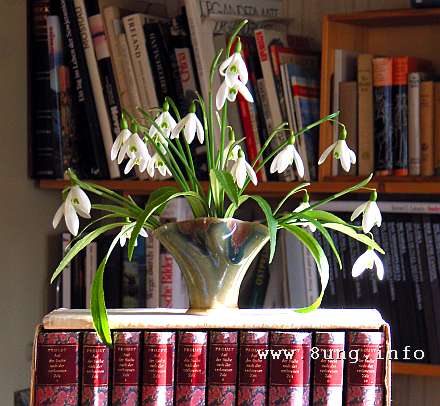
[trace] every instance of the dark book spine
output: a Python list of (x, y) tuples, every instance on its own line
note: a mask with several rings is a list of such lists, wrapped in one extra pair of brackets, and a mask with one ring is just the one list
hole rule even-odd
[(346, 292), (344, 291), (343, 276), (343, 269), (344, 265), (342, 255), (339, 244), (338, 233), (332, 230), (328, 231), (332, 237), (336, 249), (340, 255), (342, 265), (342, 269), (339, 268), (339, 264), (337, 268), (334, 268), (335, 283), (336, 293), (336, 298), (338, 305), (338, 307), (342, 307), (346, 306)]
[(270, 275), (269, 272), (268, 260), (269, 258), (269, 247), (265, 246), (261, 251), (257, 260), (256, 266), (252, 276), (252, 280), (250, 281), (251, 287), (250, 291), (248, 293), (249, 297), (245, 307), (249, 308), (262, 308), (264, 304), (264, 300), (266, 293)]
[(261, 331), (240, 331), (239, 342), (239, 365), (237, 406), (258, 405), (265, 405), (267, 398), (267, 387), (266, 387), (268, 363), (267, 359), (269, 346), (269, 333)]
[(138, 405), (139, 397), (140, 363), (140, 342), (141, 332), (122, 332), (118, 331), (113, 333), (113, 377), (112, 400), (112, 405), (116, 406), (128, 404)]
[[(106, 267), (106, 275), (104, 279), (104, 292), (106, 300), (106, 304), (107, 308), (122, 308), (122, 302), (121, 296), (122, 290), (122, 254), (123, 250), (118, 243), (114, 248), (108, 260)], [(98, 243), (98, 260), (101, 261), (107, 253), (112, 241), (115, 237), (115, 235), (102, 235)]]
[(340, 254), (342, 263), (341, 278), (342, 287), (344, 298), (344, 305), (347, 307), (353, 306), (354, 302), (353, 278), (352, 279), (351, 273), (350, 262), (351, 264), (350, 256), (351, 254), (349, 250), (348, 243), (348, 237), (341, 233), (337, 234), (338, 246), (338, 251)]
[(127, 250), (123, 250), (122, 277), (122, 308), (142, 308), (146, 306), (146, 259), (145, 238), (139, 237), (137, 241), (137, 244), (133, 252), (133, 256), (131, 260), (128, 259), (128, 254)]
[(207, 347), (207, 332), (202, 332), (180, 332), (178, 336), (177, 365), (176, 390), (176, 405), (200, 406), (205, 405), (206, 389), (206, 369)]
[(313, 362), (313, 396), (312, 406), (337, 406), (342, 405), (343, 385), (343, 368), (344, 366), (343, 355), (345, 343), (345, 332), (317, 332), (315, 335), (315, 347), (318, 353), (318, 357)]
[[(367, 299), (368, 295), (366, 290), (367, 288), (365, 284), (367, 280), (368, 274), (365, 272), (357, 277), (351, 279), (353, 288), (353, 306), (356, 308), (368, 307), (370, 304)], [(348, 242), (348, 246), (349, 252), (348, 251), (349, 261), (348, 268), (349, 272), (353, 267), (354, 264), (357, 259), (363, 252), (361, 252), (360, 247), (357, 241), (351, 238), (347, 238)]]
[(72, 281), (71, 288), (72, 308), (82, 309), (86, 308), (86, 304), (85, 269), (85, 251), (81, 251), (83, 252), (78, 253), (72, 261)]
[(238, 356), (238, 332), (231, 332), (211, 331), (209, 334), (209, 353), (207, 383), (207, 406), (234, 406), (236, 402), (237, 360)]
[(69, 58), (69, 63), (73, 80), (73, 88), (75, 89), (76, 115), (78, 130), (81, 134), (81, 150), (85, 157), (85, 161), (84, 166), (87, 177), (96, 178), (108, 178), (109, 174), (95, 105), (87, 66), (81, 40), (80, 33), (73, 1), (60, 0), (62, 19), (63, 20), (65, 44), (68, 50)]
[(310, 391), (310, 358), (312, 334), (308, 332), (276, 332), (270, 332), (269, 397), (269, 404), (291, 405), (296, 404), (307, 406), (309, 405)]
[(83, 334), (82, 357), (82, 382), (81, 405), (87, 406), (90, 405), (107, 405), (109, 401), (109, 361), (110, 349), (100, 339), (96, 332), (87, 332)]
[(390, 175), (393, 168), (393, 159), (392, 140), (393, 134), (392, 111), (392, 58), (373, 58), (373, 84), (374, 106), (375, 156), (375, 169), (377, 175)]
[[(331, 248), (328, 242), (324, 238), (321, 233), (317, 233), (316, 237), (319, 244), (323, 249), (329, 263), (329, 279), (326, 291), (322, 303), (322, 308), (335, 308), (338, 304), (336, 293), (336, 287), (335, 272), (339, 271), (339, 266)], [(341, 303), (338, 305), (342, 305)]]
[(384, 380), (380, 379), (385, 364), (382, 359), (384, 356), (383, 352), (384, 344), (384, 333), (380, 332), (350, 332), (348, 335), (348, 351), (356, 351), (358, 363), (347, 362), (347, 383), (345, 405), (350, 406), (382, 405), (384, 394)]
[(154, 406), (158, 405), (169, 406), (173, 406), (174, 392), (174, 373), (175, 353), (176, 333), (172, 332), (145, 332), (144, 333), (143, 369), (142, 394), (141, 406)]
[(79, 333), (75, 332), (41, 332), (37, 339), (36, 371), (35, 375), (36, 379), (35, 406), (47, 406), (54, 405), (77, 406), (79, 401), (79, 344), (80, 340)]

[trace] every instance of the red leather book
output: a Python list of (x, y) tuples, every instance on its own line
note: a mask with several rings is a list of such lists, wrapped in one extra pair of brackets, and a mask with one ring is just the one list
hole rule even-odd
[(79, 333), (75, 332), (41, 332), (37, 338), (36, 381), (35, 406), (56, 406), (60, 405), (69, 406), (77, 406), (79, 401), (79, 385), (78, 381), (79, 377), (78, 359), (79, 343)]
[(384, 333), (380, 332), (352, 332), (348, 334), (348, 354), (353, 350), (352, 354), (357, 354), (357, 360), (353, 360), (347, 361), (347, 384), (345, 406), (379, 406), (383, 405), (384, 391), (384, 381), (383, 377), (385, 362), (380, 358), (385, 358), (384, 351)]
[(234, 406), (236, 401), (237, 360), (238, 354), (238, 332), (231, 332), (211, 331), (209, 337), (209, 359), (208, 364), (207, 393), (207, 404), (210, 406)]
[(312, 406), (338, 406), (342, 404), (343, 395), (343, 365), (344, 367), (343, 355), (345, 339), (345, 332), (317, 332), (315, 335), (315, 346), (318, 356), (313, 362), (314, 377), (313, 382), (313, 397)]
[(174, 366), (176, 334), (173, 332), (156, 331), (146, 332), (144, 334), (143, 369), (142, 392), (142, 406), (172, 406), (174, 397)]
[(118, 331), (113, 333), (113, 375), (112, 406), (137, 406), (139, 402), (140, 348), (140, 342), (141, 332), (120, 332)]
[(260, 331), (240, 331), (239, 354), (239, 370), (237, 404), (240, 406), (263, 406), (266, 404), (267, 392), (266, 385), (267, 377), (269, 333)]
[(178, 336), (177, 364), (176, 391), (176, 405), (187, 406), (205, 406), (206, 384), (206, 372), (207, 332), (180, 332)]
[(270, 358), (269, 399), (269, 404), (278, 405), (297, 405), (308, 406), (310, 395), (310, 356), (312, 336), (311, 332), (297, 332), (275, 331), (270, 333)]
[(107, 406), (109, 397), (108, 391), (109, 389), (109, 357), (110, 349), (100, 339), (96, 332), (87, 332), (83, 335), (82, 358), (82, 382), (81, 405), (86, 406), (90, 405), (99, 406)]

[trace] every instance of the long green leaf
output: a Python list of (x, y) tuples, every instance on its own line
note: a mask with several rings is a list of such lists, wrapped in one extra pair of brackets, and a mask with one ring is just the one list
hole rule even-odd
[(280, 202), (277, 207), (274, 211), (273, 214), (276, 215), (277, 213), (288, 199), (293, 195), (297, 193), (305, 188), (311, 184), (307, 182), (299, 185), (291, 190), (286, 195)]
[(256, 195), (252, 195), (248, 197), (253, 199), (259, 206), (265, 215), (269, 232), (270, 246), (269, 263), (271, 263), (273, 259), (275, 253), (277, 237), (277, 233), (278, 223), (272, 214), (272, 210), (269, 204), (265, 199), (260, 196)]
[(214, 176), (220, 184), (226, 193), (229, 198), (234, 204), (238, 205), (238, 189), (235, 183), (231, 174), (225, 171), (215, 169), (211, 169), (210, 176)]
[(310, 306), (295, 310), (298, 312), (304, 313), (309, 312), (319, 307), (322, 301), (329, 278), (329, 266), (328, 261), (322, 248), (311, 234), (299, 227), (294, 225), (284, 224), (283, 227), (288, 231), (295, 235), (307, 248), (315, 260), (320, 277), (321, 283), (321, 291), (317, 299)]
[(93, 204), (91, 209), (94, 209), (111, 213), (113, 213), (121, 217), (134, 217), (135, 215), (129, 209), (115, 205), (103, 204)]
[(340, 232), (348, 236), (361, 242), (371, 248), (385, 255), (385, 251), (372, 239), (366, 235), (357, 233), (352, 227), (346, 226), (342, 224), (330, 223), (324, 223), (323, 226)]
[(118, 222), (102, 226), (86, 235), (80, 240), (68, 251), (55, 270), (51, 278), (51, 284), (56, 278), (70, 262), (78, 253), (98, 237), (104, 233), (111, 230), (115, 228), (121, 227), (126, 223), (122, 222)]

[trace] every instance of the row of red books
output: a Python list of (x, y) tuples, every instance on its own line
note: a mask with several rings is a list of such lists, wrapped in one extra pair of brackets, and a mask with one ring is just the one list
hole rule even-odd
[(267, 405), (384, 405), (384, 334), (380, 332), (356, 332), (244, 331), (213, 331), (113, 331), (113, 348), (105, 347), (95, 332), (66, 332), (40, 331), (37, 341), (35, 389), (36, 406), (67, 405), (236, 405)]

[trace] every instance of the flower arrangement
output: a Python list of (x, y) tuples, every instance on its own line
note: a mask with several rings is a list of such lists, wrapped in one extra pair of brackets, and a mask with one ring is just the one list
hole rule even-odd
[[(158, 172), (162, 175), (172, 175), (177, 187), (161, 187), (150, 195), (145, 207), (140, 207), (134, 200), (99, 185), (82, 181), (69, 169), (67, 173), (72, 184), (62, 192), (63, 202), (55, 214), (53, 223), (56, 228), (63, 216), (68, 229), (75, 237), (70, 248), (52, 275), (52, 282), (79, 252), (102, 234), (111, 230), (118, 231), (106, 255), (99, 264), (92, 288), (91, 310), (95, 328), (106, 344), (111, 342), (103, 289), (104, 270), (108, 259), (117, 242), (123, 247), (128, 243), (128, 255), (130, 259), (138, 238), (145, 238), (161, 225), (160, 214), (171, 200), (180, 197), (186, 198), (195, 217), (232, 218), (240, 206), (248, 200), (254, 200), (263, 212), (270, 242), (270, 262), (274, 255), (278, 230), (284, 229), (293, 234), (307, 247), (316, 262), (321, 280), (321, 292), (315, 302), (307, 308), (297, 310), (304, 312), (318, 308), (321, 302), (329, 279), (329, 264), (323, 250), (312, 234), (319, 231), (331, 248), (341, 267), (340, 257), (328, 229), (343, 233), (363, 243), (367, 250), (355, 262), (352, 273), (356, 276), (376, 266), (378, 278), (383, 278), (383, 264), (376, 252), (384, 253), (370, 232), (373, 226), (381, 226), (381, 215), (376, 203), (378, 193), (372, 188), (369, 200), (354, 211), (351, 222), (362, 214), (362, 226), (357, 226), (318, 208), (324, 204), (352, 192), (366, 187), (372, 176), (343, 191), (311, 204), (307, 188), (310, 184), (306, 182), (292, 189), (273, 210), (263, 197), (246, 193), (249, 183), (257, 184), (257, 172), (270, 162), (270, 173), (281, 173), (294, 164), (300, 178), (304, 177), (304, 165), (296, 147), (297, 140), (307, 136), (307, 131), (329, 120), (340, 127), (339, 139), (325, 150), (319, 160), (319, 165), (331, 154), (340, 161), (342, 168), (347, 172), (356, 161), (355, 153), (346, 145), (347, 132), (344, 125), (337, 120), (338, 112), (327, 116), (295, 133), (289, 128), (287, 123), (282, 123), (272, 131), (253, 162), (247, 162), (242, 146), (243, 139), (235, 139), (234, 129), (228, 124), (228, 103), (234, 103), (239, 92), (249, 102), (253, 102), (252, 93), (247, 89), (248, 73), (241, 52), (239, 32), (247, 21), (242, 21), (231, 36), (224, 54), (222, 49), (215, 57), (210, 69), (210, 88), (208, 100), (198, 97), (193, 101), (186, 116), (182, 118), (174, 102), (167, 96), (161, 109), (139, 110), (135, 116), (125, 111), (121, 119), (121, 132), (114, 142), (110, 158), (121, 164), (126, 161), (124, 172), (128, 173), (136, 165), (141, 173), (145, 171), (152, 177)], [(194, 141), (206, 145), (209, 174), (208, 187), (205, 191), (196, 175), (190, 147)], [(293, 211), (282, 211), (286, 202), (299, 193), (303, 202)], [(79, 232), (79, 216), (90, 220), (92, 210), (102, 213)], [(224, 79), (215, 96), (215, 110), (212, 83), (217, 70)], [(287, 133), (287, 140), (269, 152), (271, 141), (282, 133)], [(91, 204), (86, 192), (99, 196), (105, 203)], [(196, 106), (200, 107), (202, 120), (196, 115)], [(216, 132), (220, 133), (219, 142), (214, 141)], [(221, 62), (222, 55), (227, 57)]]

